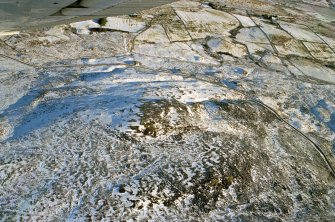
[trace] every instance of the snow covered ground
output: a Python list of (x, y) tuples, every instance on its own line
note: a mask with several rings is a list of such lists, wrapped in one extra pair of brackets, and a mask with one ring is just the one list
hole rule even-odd
[[(111, 17), (21, 33), (17, 35), (1, 37), (0, 51), (0, 218), (4, 221), (331, 221), (335, 219), (335, 178), (332, 171), (335, 165), (335, 35), (334, 17), (331, 13), (321, 13), (300, 1), (246, 1), (181, 1), (130, 16)], [(318, 1), (321, 5), (330, 4), (325, 1)], [(322, 8), (330, 12), (334, 9)]]

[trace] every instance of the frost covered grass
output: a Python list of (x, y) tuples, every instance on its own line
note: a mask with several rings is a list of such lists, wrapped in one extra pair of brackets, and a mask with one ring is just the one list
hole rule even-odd
[[(277, 4), (274, 12), (272, 4), (252, 0), (236, 6), (236, 1), (226, 1), (226, 7), (219, 2), (203, 4), (195, 1), (183, 1), (135, 15), (106, 19), (105, 28), (97, 27), (94, 21), (66, 26), (55, 27), (48, 30), (32, 31), (1, 41), (0, 93), (0, 218), (5, 221), (19, 220), (30, 221), (124, 221), (146, 220), (151, 221), (199, 221), (222, 220), (326, 221), (334, 218), (333, 203), (335, 199), (334, 182), (329, 166), (334, 164), (334, 100), (332, 55), (332, 28), (326, 17), (322, 20), (329, 30), (317, 25), (320, 17), (313, 14), (301, 14), (297, 8)], [(231, 32), (219, 33), (216, 24), (230, 28)], [(323, 42), (317, 54), (314, 49), (316, 37)], [(309, 27), (301, 24), (302, 19), (310, 21)], [(292, 12), (296, 17), (288, 19)]]

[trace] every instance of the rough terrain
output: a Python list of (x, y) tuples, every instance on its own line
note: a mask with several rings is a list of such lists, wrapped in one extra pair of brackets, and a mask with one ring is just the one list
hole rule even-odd
[(335, 217), (335, 92), (335, 24), (334, 1), (307, 1), (215, 0), (206, 2), (194, 1), (181, 1), (128, 16), (105, 18), (21, 33), (17, 35), (1, 37), (0, 48), (0, 218), (4, 221), (333, 221)]

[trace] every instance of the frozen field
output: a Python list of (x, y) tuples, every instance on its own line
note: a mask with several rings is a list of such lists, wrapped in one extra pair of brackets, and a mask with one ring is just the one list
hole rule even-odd
[(218, 0), (205, 3), (198, 1), (182, 1), (152, 9), (131, 16), (111, 17), (25, 32), (11, 36), (2, 36), (0, 43), (0, 220), (7, 221), (335, 221), (335, 215), (335, 71), (335, 14), (330, 1), (294, 1)]

